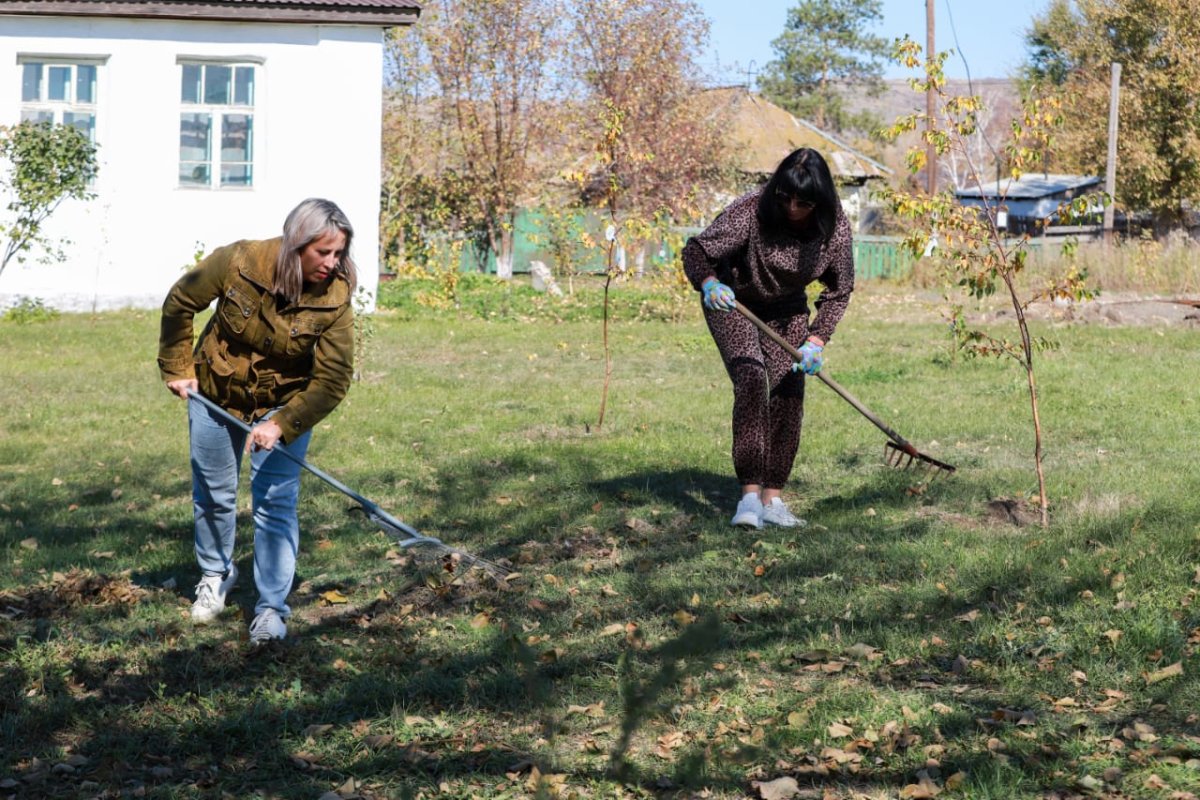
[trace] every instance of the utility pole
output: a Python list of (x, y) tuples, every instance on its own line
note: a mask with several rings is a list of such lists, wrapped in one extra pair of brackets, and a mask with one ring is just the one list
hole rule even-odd
[[(935, 0), (926, 0), (926, 58), (927, 64), (932, 62), (935, 57), (935, 26), (934, 19)], [(927, 192), (931, 196), (937, 193), (937, 154), (935, 146), (931, 140), (927, 145)], [(926, 94), (927, 133), (932, 134), (934, 127), (934, 119), (936, 104), (936, 95), (934, 89), (929, 87)]]
[(1113, 239), (1114, 205), (1117, 153), (1117, 139), (1119, 112), (1120, 79), (1122, 67), (1121, 63), (1113, 62), (1111, 66), (1110, 111), (1109, 115), (1105, 189), (1108, 199), (1103, 212), (1103, 240), (1106, 246), (1111, 245)]

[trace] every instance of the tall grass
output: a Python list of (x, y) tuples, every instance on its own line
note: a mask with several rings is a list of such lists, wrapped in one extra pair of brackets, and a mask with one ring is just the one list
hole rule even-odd
[[(1148, 294), (1197, 296), (1200, 292), (1200, 244), (1186, 237), (1164, 240), (1147, 237), (1118, 239), (1109, 247), (1100, 242), (1081, 243), (1075, 260), (1079, 267), (1087, 271), (1092, 285), (1103, 292), (1127, 292)], [(1062, 265), (1062, 244), (1047, 240), (1031, 251), (1036, 255), (1031, 261), (1031, 277), (1036, 278), (1049, 274)]]

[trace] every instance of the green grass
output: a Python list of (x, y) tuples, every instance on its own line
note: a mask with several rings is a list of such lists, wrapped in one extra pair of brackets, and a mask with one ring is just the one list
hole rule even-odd
[[(743, 534), (726, 525), (738, 495), (729, 461), (729, 384), (698, 313), (659, 293), (618, 288), (610, 337), (615, 365), (605, 425), (596, 427), (604, 365), (594, 291), (558, 307), (518, 289), (465, 284), (457, 310), (434, 311), (400, 287), (386, 289), (396, 309), (375, 316), (363, 378), (314, 436), (309, 460), (415, 527), (518, 571), (507, 586), (444, 571), (435, 560), (397, 550), (335, 491), (307, 475), (300, 511), (304, 535), (289, 643), (257, 652), (245, 645), (245, 612), (253, 603), (248, 528), (241, 528), (239, 607), (206, 629), (188, 624), (194, 564), (184, 405), (163, 389), (154, 366), (158, 317), (151, 313), (68, 315), (0, 328), (0, 797), (317, 797), (332, 791), (365, 797), (757, 797), (753, 782), (792, 776), (811, 797), (915, 797), (922, 773), (949, 798), (1175, 797), (1200, 790), (1200, 571), (1200, 477), (1196, 448), (1200, 351), (1194, 330), (1068, 326), (1038, 329), (1062, 344), (1038, 362), (1053, 522), (1047, 530), (997, 520), (989, 501), (1027, 498), (1036, 489), (1024, 378), (1014, 364), (946, 359), (943, 329), (864, 289), (827, 352), (831, 374), (922, 450), (960, 467), (954, 477), (927, 485), (882, 464), (883, 436), (825, 387), (810, 385), (802, 450), (787, 492), (807, 529)], [(336, 588), (350, 602), (328, 605), (321, 596)]]

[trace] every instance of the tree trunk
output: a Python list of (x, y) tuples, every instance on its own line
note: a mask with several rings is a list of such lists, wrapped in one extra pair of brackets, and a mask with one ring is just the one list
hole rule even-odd
[(514, 245), (512, 230), (507, 228), (501, 229), (499, 247), (496, 254), (496, 274), (500, 279), (508, 280), (513, 277)]
[(1049, 522), (1048, 511), (1048, 502), (1043, 463), (1043, 447), (1037, 388), (1033, 363), (1033, 348), (1024, 311), (1016, 292), (1011, 272), (1004, 272), (1001, 276), (1010, 294), (1021, 336), (1023, 357), (1022, 364), (1026, 372), (1027, 382), (1035, 438), (1034, 457), (1038, 483), (1040, 522), (1043, 528), (1048, 527)]

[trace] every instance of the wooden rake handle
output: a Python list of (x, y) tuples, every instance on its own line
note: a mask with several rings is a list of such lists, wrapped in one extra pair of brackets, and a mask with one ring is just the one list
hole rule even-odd
[[(895, 444), (907, 454), (914, 457), (925, 459), (911, 444), (887, 425), (848, 391), (823, 370), (816, 373), (816, 377), (845, 400), (880, 430)], [(738, 312), (752, 323), (790, 355), (797, 363), (804, 359), (796, 348), (778, 333), (740, 303), (737, 303), (735, 307)]]

